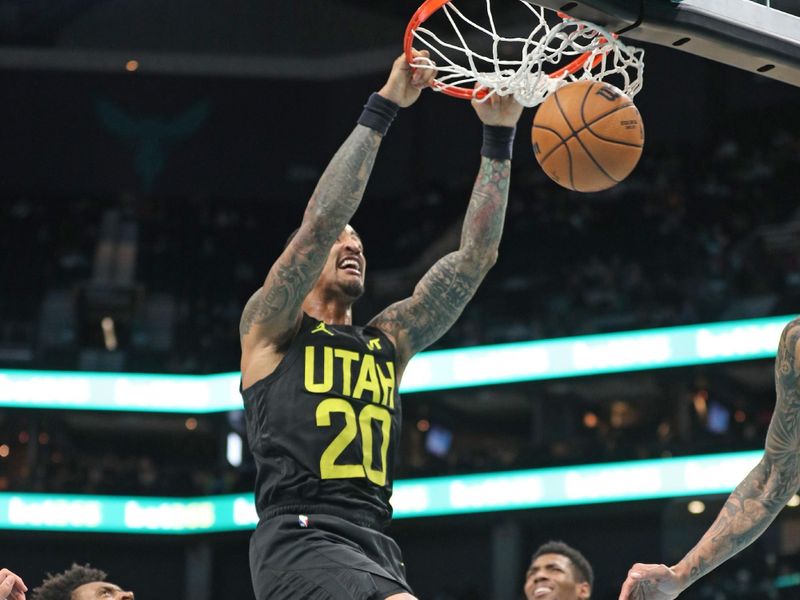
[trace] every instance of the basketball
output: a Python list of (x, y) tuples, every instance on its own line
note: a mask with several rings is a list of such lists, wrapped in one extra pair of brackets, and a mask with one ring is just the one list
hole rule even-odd
[(591, 80), (583, 80), (566, 85), (554, 92), (540, 105), (533, 121), (532, 138), (534, 152), (537, 160), (549, 177), (562, 186), (578, 192), (594, 192), (611, 188), (623, 180), (633, 171), (641, 156), (644, 139), (644, 131), (641, 115), (631, 99), (620, 90), (608, 83)]

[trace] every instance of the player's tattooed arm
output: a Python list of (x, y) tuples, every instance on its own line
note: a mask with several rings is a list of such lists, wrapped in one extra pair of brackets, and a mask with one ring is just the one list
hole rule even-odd
[(730, 495), (716, 519), (694, 548), (675, 566), (637, 564), (632, 567), (622, 589), (620, 600), (670, 600), (700, 578), (745, 548), (761, 535), (800, 486), (800, 318), (786, 325), (781, 337), (775, 367), (776, 405), (767, 435), (764, 455), (760, 461)]
[(259, 343), (273, 344), (280, 343), (293, 335), (300, 321), (300, 311), (303, 300), (315, 284), (327, 259), (331, 248), (359, 206), (371, 172), (382, 137), (373, 129), (358, 125), (334, 156), (319, 181), (306, 209), (300, 229), (270, 270), (263, 285), (248, 301), (240, 320), (240, 336), (243, 341), (254, 330)]
[(437, 340), (453, 325), (497, 258), (507, 204), (510, 178), (510, 160), (496, 160), (483, 157), (464, 221), (459, 249), (436, 262), (417, 284), (412, 296), (390, 306), (374, 318), (370, 324), (381, 329), (393, 338), (398, 349), (399, 369), (403, 368), (412, 356)]
[(786, 325), (781, 337), (775, 369), (776, 393), (776, 406), (767, 434), (765, 452), (760, 462), (737, 487), (727, 500), (716, 520), (700, 541), (677, 566), (688, 575), (688, 584), (693, 582), (753, 542), (770, 524), (800, 486), (800, 318)]

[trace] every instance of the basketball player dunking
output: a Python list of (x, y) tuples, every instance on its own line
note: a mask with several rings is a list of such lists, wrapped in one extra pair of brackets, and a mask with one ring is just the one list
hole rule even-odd
[[(435, 74), (432, 69), (412, 69), (402, 56), (395, 61), (386, 85), (369, 99), (356, 127), (326, 168), (310, 200), (301, 225), (244, 309), (240, 325), (242, 386), (250, 446), (257, 464), (256, 501), (260, 521), (250, 545), (251, 574), (257, 600), (385, 600), (413, 600), (398, 545), (382, 532), (390, 521), (394, 456), (400, 436), (401, 406), (397, 391), (408, 360), (443, 335), (457, 319), (497, 257), (507, 202), (513, 133), (523, 107), (510, 98), (495, 97), (474, 107), (485, 128), (480, 169), (467, 209), (459, 249), (439, 260), (418, 283), (412, 296), (390, 306), (364, 326), (352, 326), (352, 306), (364, 290), (366, 263), (362, 241), (348, 223), (361, 201), (380, 143), (398, 109), (412, 105)], [(418, 51), (416, 61), (428, 55)]]

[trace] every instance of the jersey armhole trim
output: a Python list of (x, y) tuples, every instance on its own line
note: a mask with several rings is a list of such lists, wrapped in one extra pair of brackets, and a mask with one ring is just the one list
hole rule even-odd
[(291, 341), (286, 352), (276, 367), (271, 373), (260, 379), (244, 389), (242, 387), (242, 380), (240, 376), (239, 392), (242, 396), (257, 386), (265, 386), (270, 385), (275, 381), (297, 360), (299, 353), (293, 352), (296, 342), (306, 335), (308, 329), (306, 326), (311, 319), (305, 312), (303, 315), (300, 329)]

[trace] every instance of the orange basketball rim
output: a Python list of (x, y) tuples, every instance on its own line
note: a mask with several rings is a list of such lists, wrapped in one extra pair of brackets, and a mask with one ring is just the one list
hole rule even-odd
[[(452, 66), (448, 72), (446, 64), (444, 70), (448, 75), (442, 76), (442, 65), (438, 64), (439, 73), (432, 83), (433, 88), (451, 96), (464, 99), (482, 99), (493, 93), (504, 95), (513, 93), (517, 99), (527, 106), (536, 106), (562, 82), (584, 79), (602, 80), (610, 75), (621, 74), (625, 80), (618, 87), (632, 97), (641, 87), (643, 60), (643, 51), (625, 46), (615, 34), (607, 32), (595, 24), (575, 19), (562, 12), (557, 13), (562, 22), (552, 27), (546, 23), (544, 9), (527, 0), (519, 0), (535, 17), (537, 24), (528, 39), (502, 37), (497, 33), (491, 13), (491, 1), (487, 0), (488, 27), (479, 26), (463, 15), (450, 0), (426, 0), (411, 17), (404, 35), (404, 52), (409, 64), (414, 64), (413, 46), (418, 40), (431, 49), (436, 56)], [(524, 42), (520, 60), (499, 60), (498, 56), (484, 57), (470, 50), (452, 15), (457, 16), (474, 28), (491, 36), (495, 42)], [(464, 47), (456, 50), (469, 58), (469, 68), (457, 67), (445, 54), (449, 45), (443, 42), (434, 34), (420, 27), (442, 8)], [(557, 49), (548, 48), (548, 44), (558, 35), (563, 37), (565, 31), (570, 31), (569, 43)], [(544, 72), (544, 64), (560, 64), (562, 55), (578, 56), (551, 73)], [(473, 58), (478, 59), (489, 67), (484, 71), (477, 69)], [(575, 41), (582, 37), (591, 40), (591, 44)], [(509, 65), (517, 67), (516, 71), (510, 75)], [(602, 63), (603, 67), (596, 73), (591, 72)], [(549, 78), (551, 82), (539, 81)], [(625, 71), (632, 70), (633, 76)], [(495, 78), (485, 76), (495, 74)]]

